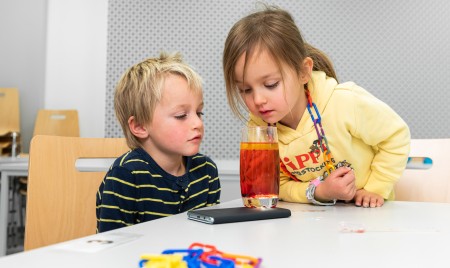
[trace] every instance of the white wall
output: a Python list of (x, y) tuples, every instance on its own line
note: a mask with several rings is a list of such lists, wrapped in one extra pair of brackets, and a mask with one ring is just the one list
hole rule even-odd
[(79, 113), (80, 125), (80, 136), (85, 137), (104, 137), (106, 77), (107, 31), (107, 14), (108, 0), (48, 0), (47, 41), (45, 75), (45, 109), (77, 109)]
[(20, 114), (21, 126), (22, 151), (28, 152), (29, 142), (31, 138), (34, 126), (35, 116), (37, 110), (43, 107), (44, 99), (45, 51), (47, 0), (0, 0), (0, 87), (13, 87), (18, 89), (20, 100)]
[(215, 159), (214, 161), (216, 164), (219, 172), (219, 176), (222, 190), (220, 199), (222, 203), (228, 201), (241, 198), (240, 189), (239, 164), (239, 160), (223, 160)]

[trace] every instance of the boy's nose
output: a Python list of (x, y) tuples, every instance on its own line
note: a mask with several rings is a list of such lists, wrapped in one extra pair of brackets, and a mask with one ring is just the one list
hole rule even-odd
[(196, 116), (193, 120), (193, 127), (196, 128), (202, 128), (203, 126), (203, 121), (201, 117), (200, 116)]

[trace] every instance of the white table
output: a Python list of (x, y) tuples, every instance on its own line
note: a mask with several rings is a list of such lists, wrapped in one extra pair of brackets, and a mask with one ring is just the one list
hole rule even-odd
[[(387, 202), (382, 208), (360, 208), (353, 205), (340, 203), (332, 207), (321, 207), (305, 204), (296, 204), (280, 202), (279, 207), (289, 208), (293, 215), (289, 218), (217, 225), (209, 225), (188, 220), (185, 213), (112, 231), (38, 249), (11, 255), (0, 258), (0, 267), (137, 267), (141, 254), (157, 254), (166, 249), (176, 249), (187, 248), (191, 243), (196, 242), (213, 245), (226, 252), (263, 258), (262, 267), (419, 267), (448, 266), (450, 262), (448, 246), (450, 239), (450, 204), (403, 202)], [(88, 240), (103, 239), (105, 235), (114, 234), (137, 235), (137, 239), (93, 253), (80, 252), (76, 250)], [(362, 233), (347, 233), (341, 226), (352, 226), (356, 229), (361, 228)], [(241, 200), (235, 200), (219, 205), (223, 207), (241, 206)]]
[[(0, 257), (6, 255), (7, 248), (8, 200), (8, 193), (10, 177), (21, 176), (28, 176), (28, 157), (18, 157), (16, 158), (0, 158), (1, 187), (0, 198)], [(238, 161), (232, 161), (220, 160), (215, 163), (218, 165), (219, 175), (221, 179), (222, 191), (222, 200), (231, 200), (240, 197)], [(76, 161), (75, 166), (79, 171), (87, 171), (91, 172), (98, 171), (106, 171), (115, 159), (116, 158), (85, 158)]]

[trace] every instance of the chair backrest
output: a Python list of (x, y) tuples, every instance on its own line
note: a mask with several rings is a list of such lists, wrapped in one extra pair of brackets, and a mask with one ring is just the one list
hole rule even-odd
[[(15, 150), (17, 151), (20, 147), (20, 114), (19, 93), (17, 88), (0, 88), (0, 156), (14, 154), (13, 151)], [(17, 138), (14, 143), (12, 138), (13, 132)]]
[(0, 88), (0, 137), (10, 132), (20, 132), (20, 114), (19, 93), (16, 88)]
[(96, 194), (106, 171), (96, 172), (81, 172), (77, 170), (75, 164), (77, 159), (84, 158), (116, 158), (129, 150), (124, 138), (88, 138), (38, 135), (32, 138), (30, 149), (26, 215), (25, 242), (25, 250), (36, 248), (81, 237), (96, 233)]
[(395, 187), (396, 200), (403, 201), (439, 202), (450, 202), (450, 161), (448, 153), (450, 152), (450, 139), (411, 139), (410, 162), (419, 162), (418, 164), (410, 163)]
[(42, 109), (39, 110), (36, 118), (33, 136), (38, 135), (49, 135), (62, 136), (79, 137), (80, 135), (79, 127), (78, 110), (56, 110)]

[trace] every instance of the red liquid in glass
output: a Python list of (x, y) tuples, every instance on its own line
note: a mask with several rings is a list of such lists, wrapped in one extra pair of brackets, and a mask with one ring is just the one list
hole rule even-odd
[(280, 170), (279, 163), (279, 152), (277, 143), (250, 143), (242, 142), (240, 148), (240, 180), (241, 192), (244, 203), (245, 206), (250, 207), (275, 207), (278, 200), (279, 188), (279, 174)]

